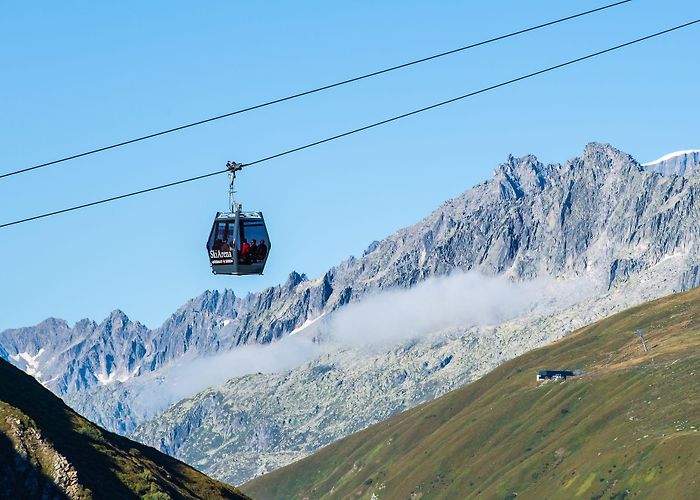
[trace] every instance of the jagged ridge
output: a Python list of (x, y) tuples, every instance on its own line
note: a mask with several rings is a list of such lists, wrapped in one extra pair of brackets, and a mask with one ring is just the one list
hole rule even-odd
[[(51, 319), (33, 327), (0, 332), (1, 355), (22, 367), (40, 371), (42, 381), (57, 394), (77, 392), (107, 381), (122, 380), (155, 370), (186, 353), (208, 354), (251, 342), (266, 343), (280, 337), (312, 318), (333, 310), (372, 291), (398, 286), (408, 287), (430, 276), (474, 268), (487, 274), (506, 273), (520, 279), (545, 274), (570, 276), (585, 273), (603, 276), (610, 284), (675, 252), (689, 253), (697, 239), (697, 207), (698, 177), (667, 177), (647, 171), (629, 156), (607, 145), (589, 144), (582, 155), (562, 165), (543, 165), (533, 156), (510, 158), (495, 171), (493, 178), (445, 204), (420, 223), (404, 229), (382, 241), (373, 243), (361, 258), (350, 258), (313, 281), (293, 272), (286, 283), (239, 299), (230, 290), (207, 292), (183, 306), (158, 329), (151, 331), (117, 311), (100, 324), (84, 319), (71, 328), (64, 321)], [(696, 285), (698, 265), (689, 262), (683, 281), (677, 284), (680, 290)], [(21, 352), (34, 357), (42, 347), (46, 351), (37, 359), (38, 369), (17, 357)]]
[[(146, 335), (140, 371), (156, 370), (186, 352), (209, 353), (252, 342), (268, 343), (311, 319), (334, 310), (373, 291), (397, 287), (409, 287), (430, 276), (443, 275), (458, 270), (475, 270), (487, 274), (504, 274), (520, 280), (546, 274), (561, 277), (585, 276), (610, 288), (673, 259), (659, 279), (658, 291), (695, 287), (700, 272), (695, 258), (698, 230), (698, 177), (668, 177), (646, 170), (631, 157), (607, 145), (588, 144), (582, 156), (563, 164), (543, 165), (533, 156), (510, 158), (494, 172), (493, 178), (445, 204), (419, 223), (371, 245), (360, 259), (352, 257), (313, 281), (293, 272), (287, 283), (241, 299), (230, 293), (209, 292), (185, 305), (159, 329)], [(77, 406), (91, 412), (107, 426), (127, 431), (140, 422), (129, 410), (129, 383), (114, 382), (110, 387), (96, 387), (73, 401)], [(105, 358), (91, 364), (81, 359), (67, 377), (78, 377), (82, 369), (91, 373), (112, 355), (114, 369), (132, 366), (126, 358), (113, 355), (111, 344), (102, 344)], [(33, 356), (37, 350), (21, 350), (25, 342), (7, 348), (5, 338), (22, 338), (30, 332), (4, 332), (0, 337), (10, 356), (26, 351)], [(74, 387), (94, 386), (94, 381)], [(44, 365), (37, 365), (44, 375)]]

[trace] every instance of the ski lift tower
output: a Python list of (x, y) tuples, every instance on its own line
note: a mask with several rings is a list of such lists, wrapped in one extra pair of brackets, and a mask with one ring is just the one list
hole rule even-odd
[(644, 352), (647, 353), (648, 351), (644, 338), (644, 329), (640, 329), (642, 328), (635, 330), (635, 335), (639, 336), (643, 346)]

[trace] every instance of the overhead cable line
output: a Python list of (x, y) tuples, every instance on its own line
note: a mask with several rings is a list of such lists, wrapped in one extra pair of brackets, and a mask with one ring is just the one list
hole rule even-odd
[(557, 24), (631, 2), (633, 0), (623, 0), (617, 2), (537, 25), (443, 52), (344, 80), (265, 102), (222, 114), (120, 142), (27, 167), (13, 171), (0, 174), (0, 179), (39, 169), (60, 163), (132, 144), (233, 116), (334, 88), (429, 61), (533, 31)]
[[(241, 164), (241, 168), (255, 165), (344, 137), (392, 122), (480, 94), (543, 74), (564, 67), (608, 53), (699, 23), (700, 18), (692, 21), (682, 24), (602, 50), (595, 52), (509, 80), (431, 105), (342, 133), (250, 162)], [(229, 168), (172, 182), (88, 203), (1, 224), (0, 228), (2, 228), (77, 210), (179, 185), (229, 172)]]

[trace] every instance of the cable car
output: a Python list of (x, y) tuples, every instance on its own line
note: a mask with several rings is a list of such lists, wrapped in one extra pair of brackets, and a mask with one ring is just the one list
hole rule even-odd
[(262, 275), (271, 247), (269, 237), (262, 212), (243, 212), (240, 204), (235, 201), (234, 183), (236, 172), (242, 169), (242, 165), (234, 162), (227, 162), (230, 177), (229, 200), (231, 208), (229, 212), (217, 212), (206, 245), (212, 271), (214, 274), (235, 275)]

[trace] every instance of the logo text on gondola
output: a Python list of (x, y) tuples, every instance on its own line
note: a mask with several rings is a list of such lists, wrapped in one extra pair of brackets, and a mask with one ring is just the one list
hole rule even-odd
[(227, 265), (233, 263), (233, 251), (211, 250), (209, 251), (210, 261), (212, 265)]
[(210, 250), (209, 252), (211, 260), (212, 259), (218, 259), (229, 258), (229, 259), (233, 257), (232, 252), (223, 251), (219, 250)]

